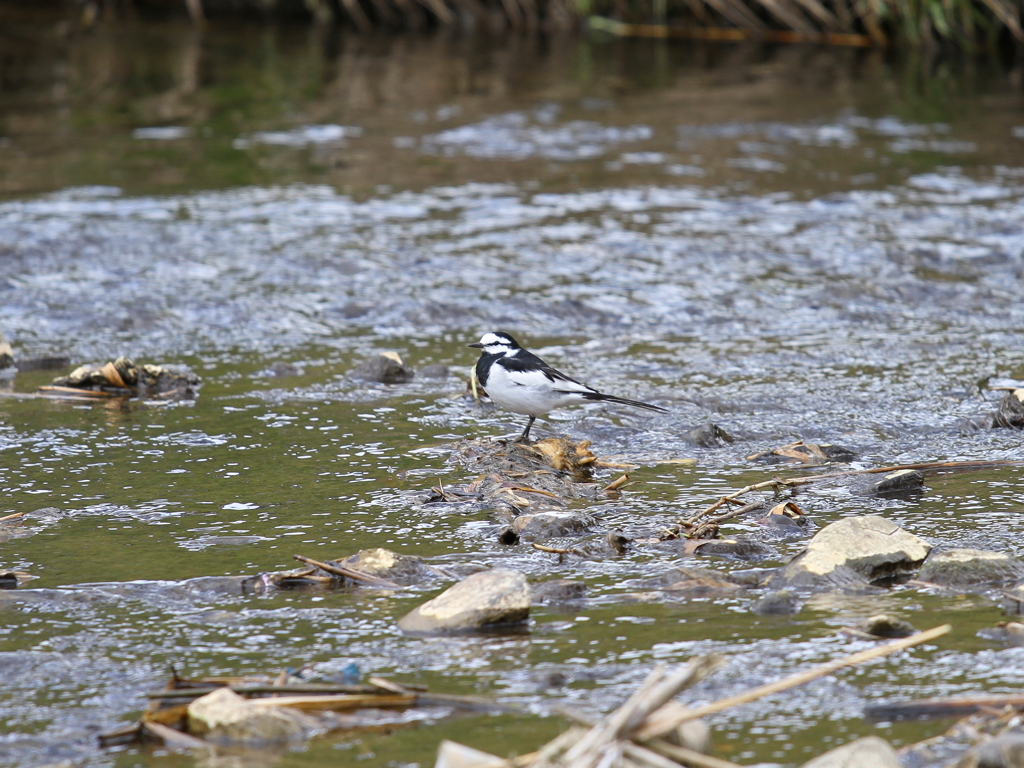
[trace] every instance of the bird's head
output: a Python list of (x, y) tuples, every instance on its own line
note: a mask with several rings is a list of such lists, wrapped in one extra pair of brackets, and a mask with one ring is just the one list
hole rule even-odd
[(468, 345), (473, 348), (481, 349), (484, 354), (500, 354), (505, 356), (509, 356), (513, 355), (521, 349), (520, 344), (509, 334), (502, 332), (490, 332), (484, 334), (481, 338), (479, 342)]

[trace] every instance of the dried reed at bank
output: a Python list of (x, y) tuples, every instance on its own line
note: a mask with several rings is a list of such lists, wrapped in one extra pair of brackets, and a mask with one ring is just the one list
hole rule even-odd
[[(243, 12), (301, 16), (323, 22), (351, 24), (362, 31), (431, 26), (538, 31), (577, 30), (586, 22), (591, 29), (618, 36), (662, 38), (675, 37), (715, 40), (759, 40), (769, 42), (803, 42), (836, 45), (930, 47), (945, 45), (971, 51), (1009, 41), (1024, 45), (1020, 0), (135, 0), (135, 5), (184, 9), (198, 25), (210, 18)], [(86, 12), (97, 0), (89, 0)]]

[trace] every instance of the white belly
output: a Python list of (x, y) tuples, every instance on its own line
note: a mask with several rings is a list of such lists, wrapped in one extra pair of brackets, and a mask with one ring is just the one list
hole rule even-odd
[(539, 372), (509, 374), (505, 369), (498, 365), (493, 365), (490, 369), (486, 386), (486, 392), (495, 403), (507, 410), (523, 415), (540, 416), (556, 408), (587, 402), (580, 394), (572, 392), (556, 392), (552, 386), (562, 386), (563, 382), (552, 383), (543, 373)]

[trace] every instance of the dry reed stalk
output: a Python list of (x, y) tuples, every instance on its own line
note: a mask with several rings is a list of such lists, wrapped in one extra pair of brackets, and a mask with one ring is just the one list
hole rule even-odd
[(740, 0), (705, 0), (706, 3), (742, 30), (753, 36), (758, 36), (769, 28)]
[(1019, 11), (1018, 6), (1010, 7), (1002, 0), (982, 0), (992, 11), (995, 15), (1010, 31), (1018, 42), (1024, 42), (1024, 30), (1022, 30), (1019, 19)]
[(786, 4), (784, 0), (757, 0), (773, 16), (782, 24), (797, 32), (806, 35), (816, 34), (817, 30), (810, 24), (797, 12)]
[(817, 0), (796, 0), (803, 8), (820, 22), (828, 30), (832, 32), (839, 32), (844, 31), (844, 26), (837, 17)]
[(721, 657), (712, 655), (692, 659), (683, 667), (668, 674), (662, 666), (656, 667), (632, 696), (606, 720), (596, 725), (564, 755), (564, 764), (569, 768), (599, 768), (621, 749), (621, 741), (628, 738), (654, 713), (680, 692), (699, 682), (722, 666), (724, 662)]
[[(642, 765), (652, 768), (678, 768), (682, 765), (691, 768), (742, 768), (735, 763), (717, 758), (682, 747), (676, 747), (665, 742), (658, 742), (658, 748), (650, 746), (641, 746), (631, 742), (626, 742), (623, 749), (624, 753)], [(662, 750), (667, 750), (663, 755)]]
[(358, 0), (342, 0), (349, 16), (360, 31), (364, 33), (370, 31), (373, 25), (371, 21), (362, 8)]
[(205, 17), (202, 4), (202, 0), (185, 0), (186, 5), (190, 18), (194, 25), (199, 26), (203, 25), (205, 22)]

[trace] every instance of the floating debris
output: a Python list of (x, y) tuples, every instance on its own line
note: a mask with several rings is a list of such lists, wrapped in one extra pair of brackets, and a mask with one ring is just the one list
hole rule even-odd
[(123, 356), (101, 365), (82, 365), (66, 376), (56, 378), (51, 386), (40, 387), (39, 392), (46, 396), (63, 399), (108, 398), (137, 396), (153, 399), (191, 399), (196, 396), (200, 383), (199, 377), (185, 366), (170, 366), (146, 364), (137, 366), (131, 359)]
[(848, 463), (856, 460), (857, 456), (853, 451), (845, 447), (829, 444), (816, 444), (797, 441), (792, 443), (769, 450), (760, 452), (747, 456), (747, 460), (770, 464), (790, 462), (811, 465), (827, 464), (835, 462)]

